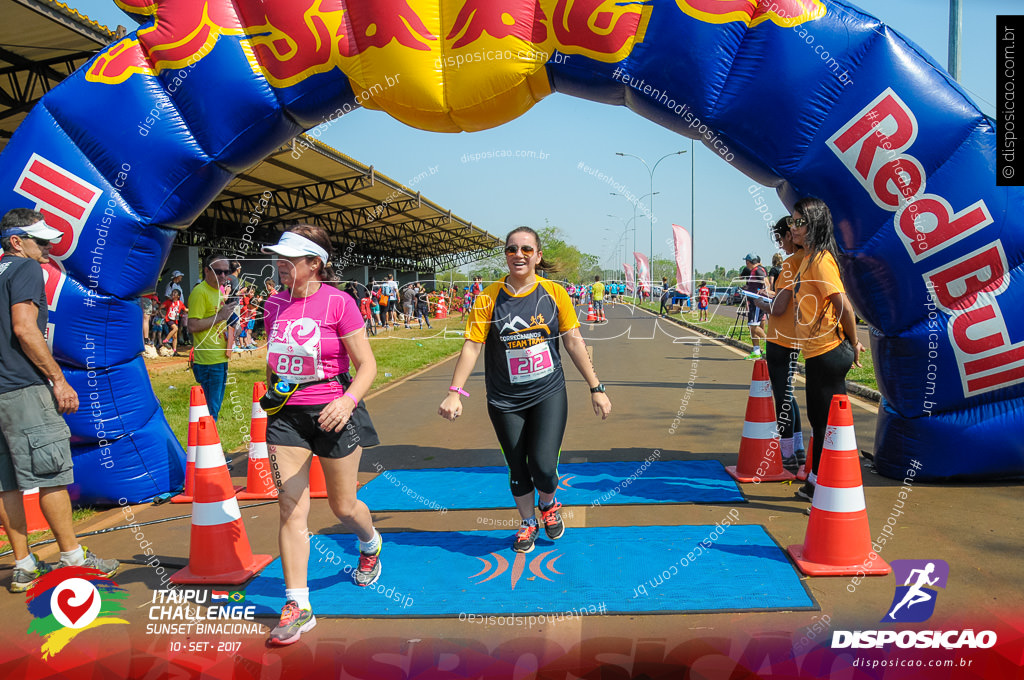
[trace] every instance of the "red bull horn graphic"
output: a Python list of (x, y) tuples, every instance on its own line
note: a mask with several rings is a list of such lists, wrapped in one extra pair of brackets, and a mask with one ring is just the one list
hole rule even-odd
[(716, 23), (744, 22), (753, 27), (767, 21), (783, 26), (789, 27), (819, 18), (826, 14), (826, 9), (820, 0), (676, 0), (678, 7), (686, 14), (703, 22)]
[[(348, 4), (327, 0), (271, 3), (243, 0), (236, 4), (206, 0), (187, 0), (147, 3), (143, 0), (119, 0), (118, 5), (130, 13), (154, 16), (154, 24), (139, 30), (136, 37), (125, 37), (97, 57), (85, 76), (89, 81), (113, 84), (122, 83), (134, 74), (155, 75), (165, 71), (192, 67), (213, 50), (221, 36), (238, 36), (249, 51), (254, 72), (263, 74), (274, 87), (289, 87), (313, 75), (341, 67), (364, 88), (374, 84), (356, 75), (367, 70), (347, 61), (373, 48), (388, 49), (400, 47), (436, 55), (468, 48), (505, 46), (492, 61), (525, 59), (540, 68), (556, 48), (566, 54), (580, 54), (606, 62), (621, 61), (644, 36), (652, 8), (648, 3), (619, 3), (603, 0), (537, 0), (516, 16), (494, 2), (466, 0), (444, 32), (436, 5), (430, 1), (384, 0)], [(402, 67), (409, 69), (409, 55), (402, 57)]]
[[(179, 87), (190, 69), (213, 51), (223, 36), (239, 40), (250, 68), (277, 89), (294, 86), (315, 75), (338, 69), (349, 77), (357, 105), (383, 110), (413, 126), (451, 132), (492, 127), (520, 115), (552, 90), (543, 67), (554, 58), (556, 64), (578, 55), (606, 63), (621, 62), (644, 38), (653, 8), (652, 1), (623, 3), (607, 0), (535, 0), (510, 7), (484, 0), (464, 0), (455, 12), (442, 11), (432, 0), (373, 0), (358, 3), (330, 0), (266, 3), (255, 0), (240, 0), (236, 4), (206, 0), (169, 0), (147, 4), (146, 0), (119, 0), (122, 8), (134, 14), (153, 17), (153, 24), (118, 42), (97, 57), (85, 75), (88, 81), (118, 85), (136, 74), (153, 76), (170, 71), (168, 89)], [(453, 121), (449, 111), (469, 113)], [(486, 106), (479, 104), (482, 96), (492, 101)]]

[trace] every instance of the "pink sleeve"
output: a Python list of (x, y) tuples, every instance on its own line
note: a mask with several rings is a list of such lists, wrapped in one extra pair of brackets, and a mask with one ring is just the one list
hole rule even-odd
[(357, 330), (362, 330), (364, 327), (364, 321), (357, 304), (349, 294), (342, 292), (339, 297), (342, 305), (342, 310), (338, 324), (338, 336), (343, 337)]

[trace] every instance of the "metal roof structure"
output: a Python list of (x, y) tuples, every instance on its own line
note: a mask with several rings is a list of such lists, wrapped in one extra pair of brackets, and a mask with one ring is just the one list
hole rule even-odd
[[(426, 272), (456, 267), (491, 254), (503, 242), (404, 185), (304, 134), (236, 177), (187, 231), (180, 232), (175, 243), (246, 252), (275, 241), (288, 224), (305, 221), (328, 229), (337, 254), (343, 254), (344, 265)], [(39, 99), (108, 44), (124, 34), (123, 26), (115, 32), (55, 0), (0, 0), (0, 110), (0, 150)], [(414, 186), (429, 172), (408, 181)]]
[[(254, 243), (275, 242), (280, 231), (289, 223), (302, 222), (323, 226), (330, 233), (336, 253), (345, 253), (346, 266), (365, 265), (409, 271), (435, 271), (455, 267), (484, 257), (503, 244), (501, 240), (457, 216), (408, 187), (304, 134), (235, 178), (195, 223), (200, 228), (196, 239), (182, 235), (190, 245), (206, 245), (240, 249), (240, 236), (254, 220), (258, 223), (250, 234)], [(413, 185), (431, 173), (426, 171), (408, 181)]]

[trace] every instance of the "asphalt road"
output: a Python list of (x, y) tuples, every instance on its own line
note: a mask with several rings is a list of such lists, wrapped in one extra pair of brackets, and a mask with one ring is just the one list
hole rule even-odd
[[(761, 667), (748, 656), (762, 644), (774, 655), (777, 669), (792, 663), (792, 646), (814, 649), (805, 638), (818, 627), (817, 642), (828, 638), (829, 630), (877, 629), (893, 598), (892, 576), (853, 580), (849, 577), (803, 578), (821, 611), (755, 611), (677, 615), (590, 616), (552, 626), (517, 627), (476, 625), (456, 618), (416, 619), (351, 619), (326, 617), (294, 647), (265, 650), (265, 634), (242, 636), (236, 656), (192, 655), (189, 662), (216, 678), (233, 667), (237, 677), (315, 677), (326, 668), (339, 677), (511, 677), (516, 671), (526, 678), (537, 666), (580, 672), (608, 663), (620, 669), (592, 677), (678, 677), (669, 672), (684, 662), (704, 671), (692, 677), (725, 677), (737, 667)], [(607, 324), (583, 326), (595, 365), (614, 407), (606, 422), (594, 416), (585, 383), (566, 359), (570, 414), (560, 461), (642, 461), (658, 450), (662, 460), (712, 459), (735, 465), (752, 368), (736, 350), (699, 336), (669, 321), (614, 304)], [(873, 536), (889, 521), (894, 536), (880, 553), (885, 560), (939, 558), (950, 564), (950, 577), (930, 626), (985, 625), (1024, 607), (1020, 578), (1021, 505), (1019, 484), (913, 486), (905, 501), (899, 498), (902, 483), (876, 475), (865, 460), (862, 469), (869, 521)], [(363, 454), (360, 479), (368, 482), (381, 469), (502, 465), (502, 460), (487, 416), (481, 365), (469, 380), (464, 416), (452, 424), (435, 415), (448, 387), (454, 363), (450, 361), (372, 395), (367, 404), (383, 443)], [(579, 527), (716, 524), (733, 507), (728, 505), (573, 506), (567, 532)], [(761, 524), (780, 546), (802, 543), (808, 520), (790, 482), (742, 486), (748, 502), (736, 505), (740, 524)], [(511, 510), (375, 513), (375, 520), (383, 535), (396, 530), (469, 531), (480, 529), (481, 519), (514, 521), (517, 515)], [(128, 565), (117, 581), (130, 592), (125, 617), (131, 645), (164, 656), (170, 639), (145, 636), (146, 611), (160, 580), (150, 566)], [(145, 527), (145, 535), (166, 563), (183, 563), (188, 555), (190, 522), (179, 520)], [(262, 505), (241, 511), (254, 552), (277, 554), (276, 506)], [(144, 557), (130, 531), (118, 531), (88, 538), (87, 545), (101, 555), (128, 559)], [(871, 453), (874, 446), (874, 405), (853, 398), (858, 448)], [(0, 651), (0, 675), (16, 659), (37, 653), (38, 638), (26, 635)], [(21, 597), (0, 597), (0, 609), (14, 630), (25, 630), (30, 619)], [(313, 532), (341, 532), (325, 501), (314, 501), (309, 526)], [(136, 507), (136, 522), (189, 513), (189, 506)], [(93, 518), (90, 528), (127, 524), (118, 508)], [(793, 676), (819, 677), (803, 655)], [(41, 557), (54, 560), (53, 545), (37, 551)], [(629, 544), (610, 544), (607, 551), (630, 551)], [(126, 634), (108, 626), (113, 641)], [(692, 375), (694, 388), (688, 399), (686, 386)]]

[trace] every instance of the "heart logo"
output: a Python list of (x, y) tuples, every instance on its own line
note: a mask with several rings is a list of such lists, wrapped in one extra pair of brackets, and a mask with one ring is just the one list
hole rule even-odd
[(97, 617), (102, 606), (101, 595), (93, 583), (82, 578), (69, 578), (56, 587), (50, 597), (50, 605), (51, 611), (57, 622), (66, 627), (80, 629), (89, 626)]
[(91, 590), (84, 604), (78, 605), (74, 605), (70, 602), (78, 594), (72, 590), (68, 589), (58, 593), (57, 598), (57, 603), (60, 610), (68, 619), (73, 625), (87, 613), (91, 607), (96, 595), (95, 590)]

